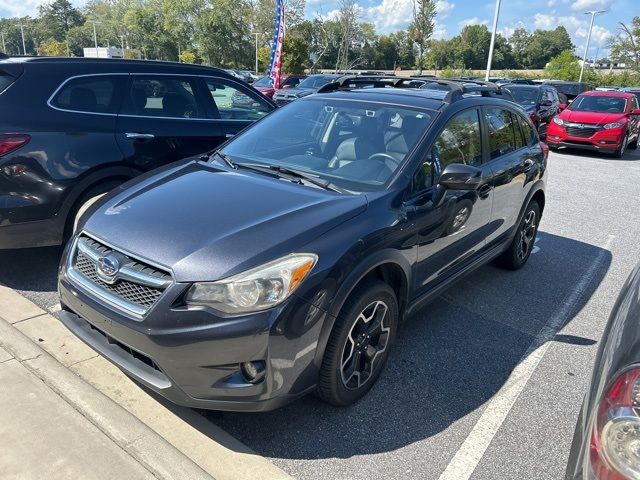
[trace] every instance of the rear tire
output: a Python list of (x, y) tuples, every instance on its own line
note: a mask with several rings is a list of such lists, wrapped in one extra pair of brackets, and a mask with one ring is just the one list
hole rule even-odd
[(533, 199), (529, 204), (525, 210), (517, 229), (516, 235), (506, 251), (497, 258), (498, 265), (509, 270), (519, 270), (527, 261), (533, 248), (537, 234), (538, 226), (540, 219), (540, 208), (537, 202)]
[(365, 395), (377, 380), (385, 364), (397, 330), (399, 311), (395, 293), (390, 286), (379, 280), (369, 280), (357, 286), (345, 303), (336, 321), (328, 341), (319, 375), (317, 394), (322, 400), (337, 406), (347, 406), (353, 404)]

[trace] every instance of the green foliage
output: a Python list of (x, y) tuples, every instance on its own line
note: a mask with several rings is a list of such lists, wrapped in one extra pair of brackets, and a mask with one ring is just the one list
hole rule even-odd
[(185, 50), (180, 53), (179, 58), (181, 62), (186, 63), (196, 63), (197, 57), (197, 56), (193, 51), (187, 50)]
[(52, 3), (48, 4), (44, 4), (39, 7), (39, 17), (38, 24), (44, 37), (59, 41), (64, 41), (68, 32), (72, 28), (82, 25), (85, 20), (81, 12), (77, 9), (67, 0), (56, 0)]
[(611, 50), (610, 57), (613, 61), (626, 64), (636, 71), (640, 71), (640, 16), (635, 16), (629, 26), (621, 21), (619, 30), (616, 36), (611, 39), (609, 46)]
[(545, 69), (545, 75), (550, 78), (560, 80), (573, 81), (577, 81), (579, 78), (581, 67), (574, 53), (570, 50), (566, 50), (561, 53), (550, 61)]
[(300, 74), (304, 72), (309, 60), (309, 51), (308, 44), (302, 36), (294, 35), (290, 35), (285, 38), (283, 53), (283, 71), (292, 74)]
[(65, 42), (53, 40), (41, 43), (38, 49), (38, 55), (47, 56), (67, 56), (67, 46)]
[(418, 66), (419, 74), (423, 73), (424, 57), (426, 46), (432, 35), (435, 23), (436, 9), (436, 3), (432, 0), (414, 0), (413, 20), (409, 26), (408, 30), (410, 39), (414, 42), (418, 49)]

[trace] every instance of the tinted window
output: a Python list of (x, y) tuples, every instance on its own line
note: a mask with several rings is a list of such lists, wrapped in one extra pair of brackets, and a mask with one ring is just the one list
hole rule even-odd
[(333, 81), (339, 77), (328, 75), (311, 75), (301, 82), (300, 81), (299, 88), (316, 88), (318, 89), (327, 84)]
[(511, 152), (516, 149), (515, 132), (512, 117), (509, 111), (498, 108), (490, 108), (485, 110), (485, 116), (489, 130), (489, 142), (490, 158), (494, 159)]
[(520, 116), (512, 112), (511, 112), (515, 133), (515, 140), (517, 149), (522, 148), (527, 145), (527, 138), (528, 140), (529, 131), (523, 129), (523, 125), (521, 124), (521, 120)]
[(80, 77), (69, 80), (60, 90), (51, 101), (51, 105), (61, 109), (84, 112), (99, 113), (116, 113), (117, 109), (115, 92), (119, 82), (123, 82), (127, 76), (91, 76), (89, 77)]
[(520, 129), (524, 137), (525, 144), (527, 145), (531, 144), (536, 137), (536, 134), (534, 129), (525, 118), (521, 117), (523, 116), (516, 115), (517, 120), (520, 125)]
[(302, 80), (301, 78), (297, 77), (290, 77), (286, 80), (285, 85), (289, 87), (294, 87), (298, 85)]
[(471, 109), (460, 113), (453, 117), (447, 124), (435, 141), (431, 151), (431, 156), (435, 166), (436, 173), (440, 172), (448, 165), (452, 163), (460, 163), (470, 165), (478, 165), (482, 163), (482, 153), (480, 127), (479, 115), (477, 109)]
[(269, 88), (273, 86), (273, 82), (271, 78), (267, 76), (265, 76), (254, 82), (253, 86), (256, 87), (269, 87)]
[(547, 90), (546, 93), (546, 100), (550, 101), (550, 102), (554, 103), (556, 99), (556, 96), (552, 90)]
[(507, 87), (511, 93), (516, 103), (523, 105), (536, 105), (538, 98), (538, 90), (534, 88), (527, 88)]
[(186, 118), (205, 118), (204, 110), (197, 100), (195, 95), (197, 79), (193, 77), (153, 76), (133, 76), (121, 113), (129, 115), (157, 117)]
[(206, 79), (206, 85), (213, 101), (214, 110), (217, 111), (216, 116), (223, 119), (248, 120), (257, 120), (261, 118), (273, 109), (257, 95), (249, 90), (242, 90), (229, 81), (221, 79)]

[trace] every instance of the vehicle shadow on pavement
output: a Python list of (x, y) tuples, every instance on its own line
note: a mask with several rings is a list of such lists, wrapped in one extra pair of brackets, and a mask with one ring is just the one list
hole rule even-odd
[[(566, 238), (540, 232), (537, 245), (540, 249), (520, 272), (505, 271), (491, 265), (483, 267), (455, 285), (443, 295), (407, 321), (399, 332), (385, 371), (368, 395), (350, 408), (334, 408), (310, 395), (276, 411), (259, 414), (203, 412), (203, 432), (207, 421), (215, 423), (259, 453), (267, 457), (291, 459), (344, 458), (366, 454), (389, 452), (432, 437), (483, 405), (499, 390), (519, 362), (542, 327), (555, 316), (562, 315), (561, 324), (566, 325), (581, 310), (603, 279), (611, 263), (611, 253), (598, 247)], [(597, 340), (558, 335), (557, 341), (589, 346)], [(573, 302), (569, 310), (565, 305), (567, 298)], [(458, 442), (449, 442), (451, 447), (455, 452)]]
[(565, 154), (584, 157), (588, 159), (591, 159), (620, 162), (635, 162), (640, 161), (640, 147), (635, 150), (628, 149), (622, 158), (616, 158), (612, 155), (608, 155), (601, 152), (595, 151), (571, 148), (563, 148), (553, 151), (561, 156)]

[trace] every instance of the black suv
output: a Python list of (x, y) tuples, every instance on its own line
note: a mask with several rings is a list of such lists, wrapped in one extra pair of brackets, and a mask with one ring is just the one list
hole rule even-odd
[(557, 90), (552, 85), (536, 85), (514, 84), (502, 85), (503, 90), (508, 90), (511, 94), (515, 102), (522, 106), (536, 127), (541, 136), (545, 138), (548, 127), (554, 116), (560, 112), (560, 102)]
[[(138, 174), (186, 157), (211, 151), (230, 137), (276, 108), (274, 103), (249, 86), (218, 69), (176, 63), (105, 59), (18, 58), (0, 60), (0, 249), (61, 244), (72, 231), (77, 212), (88, 202)], [(242, 107), (233, 104), (232, 99), (237, 91), (254, 100)]]
[(64, 254), (59, 279), (62, 322), (81, 339), (139, 381), (178, 404), (222, 410), (268, 410), (314, 390), (332, 405), (350, 405), (368, 392), (384, 366), (400, 322), (467, 273), (495, 258), (507, 269), (522, 268), (531, 253), (544, 207), (548, 149), (540, 142), (533, 124), (519, 106), (490, 95), (467, 94), (467, 87), (455, 82), (436, 81), (444, 90), (405, 88), (352, 88), (350, 80), (329, 92), (309, 96), (277, 110), (236, 137), (206, 159), (190, 159), (144, 175), (104, 197), (86, 212)]
[(563, 109), (565, 108), (580, 94), (594, 89), (591, 85), (584, 83), (567, 81), (551, 80), (543, 82), (543, 85), (548, 85), (554, 87), (558, 91), (561, 107)]

